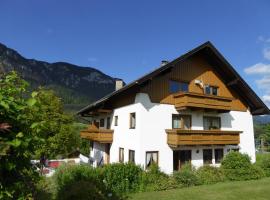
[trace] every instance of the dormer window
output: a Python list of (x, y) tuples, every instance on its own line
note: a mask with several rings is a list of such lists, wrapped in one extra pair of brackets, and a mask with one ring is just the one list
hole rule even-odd
[(206, 85), (204, 90), (205, 92), (205, 94), (209, 95), (213, 95), (217, 96), (218, 94), (218, 87), (216, 86)]
[(177, 81), (173, 80), (170, 80), (169, 83), (169, 87), (170, 93), (184, 92), (188, 92), (188, 83), (186, 82)]

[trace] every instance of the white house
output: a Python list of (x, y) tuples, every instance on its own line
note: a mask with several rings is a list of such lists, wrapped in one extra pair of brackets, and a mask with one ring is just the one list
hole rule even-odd
[(225, 154), (232, 150), (240, 151), (249, 155), (254, 163), (255, 153), (254, 136), (252, 115), (270, 114), (269, 109), (209, 41), (198, 47), (170, 62), (162, 62), (161, 67), (129, 84), (121, 88), (121, 81), (116, 81), (118, 90), (80, 110), (78, 114), (84, 117), (91, 117), (92, 122), (88, 129), (81, 132), (81, 137), (91, 140), (91, 156), (94, 166), (117, 162), (133, 162), (146, 168), (152, 163), (157, 163), (161, 170), (167, 173), (171, 173), (175, 170), (179, 170), (185, 163), (189, 162), (196, 167), (206, 164), (218, 165)]

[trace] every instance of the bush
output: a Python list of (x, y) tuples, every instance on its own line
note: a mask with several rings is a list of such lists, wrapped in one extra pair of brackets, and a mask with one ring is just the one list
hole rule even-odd
[(262, 170), (257, 166), (255, 166), (251, 164), (249, 156), (246, 154), (242, 154), (238, 152), (231, 152), (225, 156), (221, 164), (222, 169), (227, 179), (232, 180), (245, 180), (258, 179), (264, 176), (264, 174)]
[(256, 165), (257, 166), (262, 168), (266, 176), (270, 177), (270, 155), (269, 153), (267, 154), (262, 154), (259, 156), (257, 156), (257, 160)]
[(113, 164), (105, 165), (103, 169), (102, 170), (102, 176), (107, 186), (112, 189), (115, 193), (122, 194), (124, 194), (137, 191), (139, 188), (141, 177), (143, 170), (138, 166), (132, 163), (115, 163)]
[(175, 180), (164, 173), (160, 171), (159, 167), (157, 165), (153, 164), (146, 170), (148, 171), (143, 172), (140, 183), (140, 191), (160, 191), (164, 190), (173, 189), (177, 187), (177, 184)]
[(196, 172), (198, 178), (200, 183), (203, 184), (211, 184), (224, 181), (225, 178), (223, 173), (221, 169), (216, 167), (208, 166), (202, 166), (204, 167), (200, 167)]
[(189, 164), (188, 165), (184, 165), (181, 170), (181, 171), (174, 172), (173, 177), (176, 182), (178, 185), (186, 187), (198, 185), (200, 184), (198, 177), (196, 176), (196, 172), (194, 168), (194, 167)]
[(55, 179), (56, 187), (56, 199), (62, 200), (85, 199), (94, 199), (98, 200), (115, 199), (120, 199), (116, 195), (109, 190), (103, 182), (100, 175), (99, 171), (91, 167), (84, 165), (62, 165), (56, 172), (53, 178)]

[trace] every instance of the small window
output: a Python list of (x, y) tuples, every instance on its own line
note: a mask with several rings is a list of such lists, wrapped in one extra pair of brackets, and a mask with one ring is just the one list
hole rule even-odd
[(175, 80), (170, 80), (169, 85), (170, 93), (184, 92), (188, 92), (188, 83), (184, 82), (174, 81)]
[(135, 129), (136, 125), (136, 113), (130, 113), (130, 129)]
[(124, 148), (119, 148), (119, 162), (122, 163), (124, 162)]
[(203, 121), (204, 130), (213, 130), (220, 129), (221, 127), (221, 121), (220, 117), (205, 117), (204, 116)]
[(114, 125), (117, 126), (118, 126), (118, 116), (115, 116), (114, 119)]
[(110, 117), (107, 117), (107, 122), (106, 126), (107, 124), (106, 128), (109, 129), (110, 129)]
[(134, 163), (135, 163), (135, 151), (133, 150), (129, 150), (129, 162)]
[(151, 152), (146, 152), (146, 165), (145, 165), (147, 169), (150, 165), (154, 164), (157, 164), (158, 166), (158, 151), (153, 151)]
[(104, 118), (100, 119), (99, 127), (100, 125), (100, 127), (104, 127), (104, 119), (102, 119)]
[(191, 116), (189, 115), (181, 115), (173, 114), (172, 117), (172, 128), (175, 129), (186, 129), (186, 130), (191, 128)]
[(222, 160), (224, 155), (223, 150), (224, 149), (215, 149), (215, 163), (217, 164), (221, 163)]
[(205, 88), (205, 94), (212, 95), (213, 95), (217, 96), (218, 94), (218, 87), (214, 86), (206, 85)]
[(212, 164), (212, 149), (204, 149), (203, 152), (203, 163), (206, 164)]

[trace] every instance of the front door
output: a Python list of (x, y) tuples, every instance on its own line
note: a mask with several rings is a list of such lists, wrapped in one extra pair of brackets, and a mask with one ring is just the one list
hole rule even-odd
[(180, 153), (180, 168), (184, 167), (183, 166), (183, 165), (188, 164), (191, 162), (191, 150), (181, 150)]
[(187, 164), (191, 162), (191, 150), (176, 150), (178, 151), (173, 151), (173, 167), (175, 171), (177, 171), (181, 169), (184, 164)]

